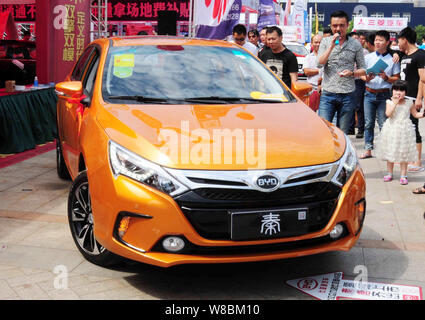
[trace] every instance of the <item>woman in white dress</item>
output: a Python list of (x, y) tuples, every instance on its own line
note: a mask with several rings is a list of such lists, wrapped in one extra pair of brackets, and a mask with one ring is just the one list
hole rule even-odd
[(405, 98), (407, 87), (407, 81), (397, 80), (392, 87), (392, 96), (391, 100), (387, 100), (386, 109), (386, 113), (387, 119), (383, 126), (378, 140), (376, 153), (378, 158), (387, 161), (387, 173), (384, 177), (385, 182), (390, 182), (393, 178), (394, 163), (400, 163), (400, 184), (404, 185), (408, 184), (407, 175), (407, 168), (408, 162), (414, 162), (417, 157), (416, 138), (414, 126), (409, 117), (411, 113), (416, 118), (420, 118), (424, 117), (424, 111), (418, 112), (415, 107), (412, 101)]

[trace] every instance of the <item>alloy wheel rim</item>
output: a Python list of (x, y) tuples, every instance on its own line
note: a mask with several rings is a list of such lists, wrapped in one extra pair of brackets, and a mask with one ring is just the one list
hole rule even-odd
[(98, 255), (105, 251), (105, 248), (100, 245), (97, 241), (94, 234), (94, 227), (91, 203), (88, 185), (88, 181), (78, 185), (74, 192), (72, 202), (72, 218), (71, 216), (74, 234), (80, 248), (90, 255)]

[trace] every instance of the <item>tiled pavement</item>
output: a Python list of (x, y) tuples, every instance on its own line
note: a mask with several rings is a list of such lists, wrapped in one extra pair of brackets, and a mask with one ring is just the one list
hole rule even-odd
[[(413, 285), (425, 287), (425, 196), (411, 194), (411, 190), (425, 182), (425, 173), (410, 174), (408, 186), (400, 186), (397, 179), (390, 183), (383, 183), (382, 178), (386, 164), (374, 158), (361, 160), (367, 181), (367, 215), (360, 242), (349, 252), (336, 252), (301, 258), (257, 263), (211, 265), (190, 265), (164, 269), (132, 262), (125, 263), (112, 269), (100, 268), (85, 261), (75, 247), (67, 225), (66, 206), (70, 183), (59, 179), (56, 174), (55, 151), (51, 151), (12, 166), (0, 169), (0, 299), (217, 299), (313, 299), (284, 284), (286, 280), (342, 270), (347, 278), (356, 276), (354, 268), (359, 265), (367, 266), (369, 281)], [(352, 138), (360, 153), (363, 141)]]

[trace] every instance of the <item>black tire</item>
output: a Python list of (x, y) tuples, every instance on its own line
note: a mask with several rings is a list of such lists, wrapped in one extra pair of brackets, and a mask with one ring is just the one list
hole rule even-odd
[(57, 139), (56, 142), (56, 157), (57, 171), (58, 177), (64, 180), (71, 180), (71, 177), (65, 163), (62, 152), (61, 145), (59, 139)]
[(94, 234), (94, 224), (92, 212), (88, 181), (86, 171), (82, 171), (73, 182), (68, 199), (68, 220), (72, 236), (77, 247), (86, 260), (94, 264), (104, 267), (114, 265), (121, 261), (120, 257), (109, 251), (96, 241)]

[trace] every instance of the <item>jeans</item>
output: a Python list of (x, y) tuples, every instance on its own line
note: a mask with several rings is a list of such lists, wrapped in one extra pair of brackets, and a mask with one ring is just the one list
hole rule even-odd
[(364, 103), (365, 127), (365, 150), (373, 150), (375, 121), (378, 121), (379, 130), (381, 130), (384, 123), (387, 118), (385, 113), (386, 107), (386, 100), (390, 98), (390, 91), (386, 92), (378, 93), (372, 93), (367, 91), (365, 92)]
[(355, 101), (354, 92), (345, 94), (341, 93), (332, 93), (327, 91), (323, 91), (321, 96), (318, 115), (331, 123), (337, 110), (337, 122), (341, 130), (346, 134), (348, 134), (353, 116), (355, 105)]

